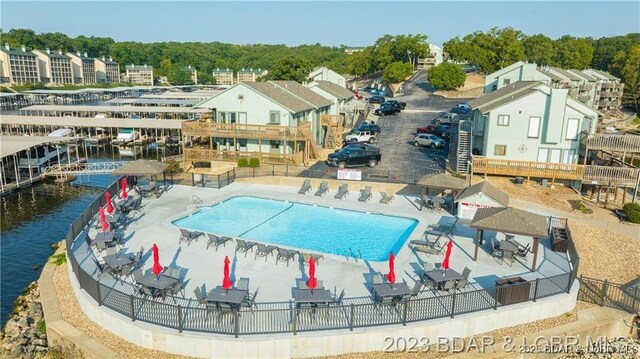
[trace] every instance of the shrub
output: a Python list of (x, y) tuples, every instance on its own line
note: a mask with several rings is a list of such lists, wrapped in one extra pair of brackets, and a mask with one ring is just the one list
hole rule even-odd
[(46, 334), (46, 325), (44, 320), (41, 320), (36, 323), (36, 327), (35, 329), (38, 334), (43, 335), (41, 334)]
[(640, 223), (640, 204), (636, 203), (628, 203), (623, 206), (623, 210), (626, 215), (628, 220), (633, 223)]
[(238, 167), (249, 167), (248, 159), (246, 158), (240, 158), (238, 161)]
[(413, 67), (411, 63), (399, 62), (393, 62), (385, 67), (383, 71), (382, 77), (385, 81), (393, 83), (401, 82), (406, 78), (412, 75), (413, 71)]
[(51, 261), (54, 265), (59, 266), (66, 263), (67, 261), (66, 255), (63, 251), (62, 253), (52, 255), (50, 258)]
[(257, 158), (250, 158), (249, 161), (249, 167), (260, 167), (260, 160)]
[(466, 77), (465, 73), (460, 66), (451, 63), (445, 62), (429, 69), (427, 79), (430, 84), (437, 89), (442, 90), (453, 90), (464, 85)]

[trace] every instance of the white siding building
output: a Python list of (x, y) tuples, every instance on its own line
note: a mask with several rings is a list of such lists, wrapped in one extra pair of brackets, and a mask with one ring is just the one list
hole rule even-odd
[(126, 65), (126, 75), (128, 83), (143, 85), (147, 85), (154, 86), (153, 70), (153, 66), (143, 65)]
[(331, 101), (332, 103), (328, 112), (331, 115), (338, 115), (346, 110), (349, 104), (354, 98), (354, 94), (349, 90), (335, 83), (328, 81), (318, 80), (305, 84), (310, 90)]
[(346, 81), (345, 77), (330, 69), (326, 67), (317, 67), (309, 73), (309, 79), (312, 81), (322, 80), (323, 81), (328, 81), (338, 85), (346, 88)]
[(60, 49), (57, 53), (46, 49), (45, 51), (35, 50), (32, 52), (38, 56), (39, 71), (41, 78), (41, 83), (57, 85), (70, 84), (74, 84), (73, 80), (71, 60), (68, 56), (64, 55)]
[(12, 49), (7, 45), (6, 45), (0, 49), (0, 82), (12, 84), (39, 83), (41, 79), (37, 56), (33, 52), (28, 52), (24, 46), (20, 49)]
[(478, 208), (485, 208), (508, 207), (508, 195), (493, 185), (486, 181), (483, 181), (468, 187), (456, 197), (455, 201), (457, 204), (457, 218), (464, 220), (472, 220)]
[(120, 74), (119, 63), (114, 62), (112, 58), (108, 58), (102, 57), (101, 59), (95, 58), (96, 80), (99, 83), (112, 83), (121, 81)]

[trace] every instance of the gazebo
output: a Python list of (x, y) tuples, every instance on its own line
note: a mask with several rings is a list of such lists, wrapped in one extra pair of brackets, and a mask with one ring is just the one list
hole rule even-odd
[[(163, 184), (166, 189), (166, 177), (164, 172), (168, 166), (167, 164), (152, 160), (144, 160), (140, 159), (135, 161), (127, 162), (122, 166), (111, 173), (112, 175), (119, 176), (149, 177), (153, 180), (157, 180), (157, 177), (162, 174), (163, 176)], [(158, 195), (158, 188), (156, 185), (155, 190), (156, 198)]]
[[(422, 192), (424, 198), (424, 194), (425, 195), (429, 196), (429, 189), (444, 190), (451, 190), (454, 198), (456, 197), (459, 192), (463, 190), (466, 186), (466, 182), (464, 179), (457, 177), (445, 172), (440, 174), (423, 176), (417, 183), (417, 185), (422, 187), (423, 191)], [(453, 201), (451, 210), (453, 211)]]
[(511, 207), (496, 208), (479, 208), (476, 212), (471, 223), (471, 227), (477, 229), (477, 233), (475, 243), (474, 261), (477, 261), (479, 246), (483, 239), (483, 235), (485, 230), (500, 232), (531, 237), (533, 238), (533, 244), (532, 248), (533, 254), (533, 262), (531, 268), (531, 272), (535, 271), (536, 267), (539, 243), (539, 239), (548, 237), (549, 233), (549, 226), (547, 217)]

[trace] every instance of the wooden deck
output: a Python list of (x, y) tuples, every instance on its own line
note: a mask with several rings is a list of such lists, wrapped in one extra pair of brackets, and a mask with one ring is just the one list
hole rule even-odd
[(632, 187), (636, 185), (640, 174), (640, 169), (633, 168), (598, 166), (567, 164), (542, 162), (528, 161), (521, 161), (490, 159), (482, 157), (474, 156), (472, 164), (472, 170), (474, 174), (489, 175), (500, 175), (522, 177), (529, 179), (536, 178), (550, 179), (553, 183), (556, 180), (578, 180), (588, 184), (609, 185), (613, 186)]
[(299, 138), (302, 139), (303, 135), (299, 127), (274, 125), (256, 125), (234, 124), (192, 121), (182, 123), (183, 136), (203, 136), (227, 138), (246, 139), (252, 139), (283, 140), (294, 141)]
[(632, 135), (599, 134), (589, 134), (586, 138), (584, 144), (588, 150), (597, 150), (621, 152), (634, 153), (640, 153), (640, 136)]

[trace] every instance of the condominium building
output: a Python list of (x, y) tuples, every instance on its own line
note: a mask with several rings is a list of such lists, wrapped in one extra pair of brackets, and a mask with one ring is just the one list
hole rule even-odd
[(247, 69), (243, 68), (237, 72), (237, 82), (256, 82), (260, 78), (268, 74), (268, 71), (263, 69), (257, 68), (258, 69), (251, 68)]
[(130, 65), (126, 65), (126, 76), (129, 83), (144, 85), (154, 85), (153, 72), (153, 66), (148, 66), (147, 64), (139, 65), (132, 64)]
[(64, 84), (74, 84), (73, 77), (71, 58), (63, 54), (61, 50), (57, 52), (51, 51), (49, 48), (43, 51), (39, 50), (34, 50), (33, 53), (37, 55), (41, 80), (45, 84), (63, 85)]
[(119, 65), (116, 61), (115, 63), (112, 58), (107, 58), (103, 57), (100, 59), (96, 58), (95, 61), (96, 79), (98, 83), (104, 83), (121, 82)]
[(188, 67), (184, 67), (184, 70), (188, 71), (190, 73), (191, 79), (196, 86), (198, 83), (198, 77), (197, 73), (198, 73), (196, 68), (191, 66), (191, 65), (186, 66)]
[(227, 68), (217, 68), (213, 70), (213, 76), (216, 80), (216, 84), (221, 85), (228, 85), (230, 86), (235, 84), (234, 70)]
[(606, 72), (593, 69), (588, 69), (581, 72), (596, 79), (597, 84), (595, 98), (598, 110), (604, 112), (616, 110), (620, 108), (622, 101), (624, 86), (620, 79)]
[(96, 71), (94, 58), (88, 57), (86, 51), (83, 55), (81, 52), (77, 52), (76, 54), (70, 53), (65, 54), (71, 59), (73, 78), (75, 84), (96, 84)]
[(345, 77), (330, 69), (326, 67), (317, 67), (309, 73), (308, 78), (312, 81), (329, 81), (342, 87), (346, 87), (346, 81)]
[(0, 48), (0, 82), (4, 83), (15, 84), (36, 83), (40, 82), (40, 76), (37, 58), (37, 56), (31, 52), (28, 52), (24, 46), (20, 49), (11, 49), (7, 43), (4, 47)]
[(416, 70), (427, 70), (432, 67), (438, 65), (443, 62), (444, 56), (443, 48), (439, 46), (433, 44), (429, 44), (429, 53), (426, 57), (422, 58), (419, 57), (416, 62)]

